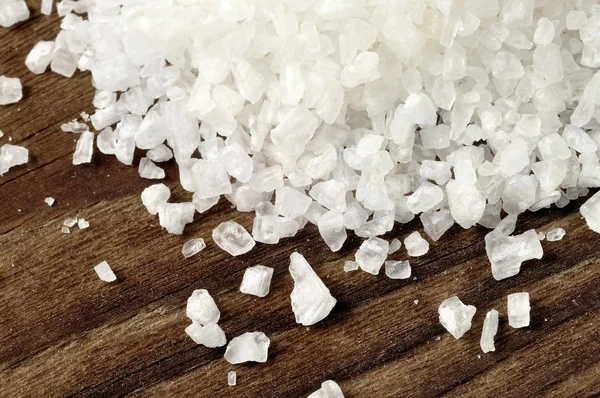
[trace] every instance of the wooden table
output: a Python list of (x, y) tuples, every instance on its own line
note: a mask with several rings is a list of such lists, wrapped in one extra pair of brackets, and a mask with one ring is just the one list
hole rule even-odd
[[(455, 227), (422, 258), (412, 259), (414, 280), (399, 281), (360, 272), (343, 273), (342, 262), (352, 258), (362, 240), (352, 235), (339, 253), (330, 253), (313, 226), (276, 246), (260, 245), (246, 255), (233, 258), (218, 248), (211, 239), (211, 230), (224, 220), (234, 220), (251, 229), (252, 214), (236, 213), (225, 199), (186, 228), (185, 236), (168, 235), (142, 205), (139, 193), (153, 182), (139, 178), (136, 167), (126, 167), (112, 158), (96, 152), (90, 165), (72, 166), (76, 135), (60, 131), (60, 125), (77, 117), (81, 111), (93, 112), (90, 74), (78, 73), (72, 80), (50, 73), (38, 76), (26, 71), (23, 59), (36, 41), (53, 39), (59, 28), (58, 18), (39, 15), (38, 2), (31, 1), (32, 19), (9, 30), (0, 28), (0, 74), (21, 78), (26, 91), (22, 102), (0, 108), (0, 127), (13, 143), (29, 148), (31, 162), (8, 172), (0, 182), (0, 397), (108, 397), (124, 395), (166, 397), (304, 397), (318, 388), (323, 380), (332, 379), (340, 383), (347, 397), (496, 397), (509, 396), (586, 397), (600, 394), (600, 237), (588, 229), (578, 211), (582, 200), (563, 209), (546, 210), (520, 217), (518, 231), (564, 227), (568, 233), (561, 242), (543, 242), (544, 259), (526, 263), (518, 276), (499, 282), (493, 280), (484, 251), (484, 228), (465, 230)], [(272, 341), (268, 363), (232, 366), (223, 359), (224, 348), (211, 350), (193, 343), (183, 332), (189, 321), (185, 315), (185, 302), (194, 289), (208, 288), (222, 312), (220, 324), (229, 338), (252, 330), (265, 332)], [(327, 319), (308, 329), (295, 323), (289, 298), (293, 284), (287, 269), (290, 253), (296, 250), (305, 255), (339, 302)], [(443, 299), (457, 294), (464, 302), (478, 307), (472, 329), (459, 341), (448, 334), (437, 321), (437, 308)], [(244, 268), (259, 263), (276, 268), (270, 294), (261, 299), (238, 292)], [(524, 290), (531, 293), (532, 325), (525, 329), (511, 329), (506, 322), (506, 295)], [(502, 313), (495, 353), (482, 354), (478, 344), (485, 313), (493, 307)], [(180, 246), (193, 236), (205, 238), (209, 247), (195, 258), (183, 259)], [(110, 285), (99, 280), (92, 267), (106, 259), (120, 278)], [(84, 217), (91, 228), (62, 234), (59, 227), (67, 217)], [(171, 164), (166, 171), (175, 202), (191, 199), (178, 185), (176, 170)], [(385, 238), (403, 238), (421, 226), (416, 221), (396, 229)], [(227, 387), (227, 371), (237, 371), (238, 386)], [(48, 195), (57, 199), (51, 208), (43, 201)], [(403, 249), (391, 257), (402, 260), (407, 255)]]

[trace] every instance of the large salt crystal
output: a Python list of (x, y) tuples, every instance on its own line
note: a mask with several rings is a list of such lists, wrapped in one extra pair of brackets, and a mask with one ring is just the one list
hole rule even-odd
[(523, 292), (525, 293), (516, 293), (508, 295), (507, 300), (507, 308), (509, 323), (510, 326), (514, 328), (521, 328), (529, 326), (530, 322), (530, 310), (529, 293)]
[(492, 275), (496, 280), (500, 280), (511, 277), (519, 273), (522, 262), (534, 259), (541, 259), (543, 255), (543, 250), (535, 230), (530, 230), (520, 235), (514, 236), (510, 236), (498, 230), (494, 230), (486, 235), (485, 240), (486, 248), (486, 252), (492, 268)]
[(3, 75), (0, 75), (0, 105), (6, 105), (15, 103), (21, 100), (23, 95), (22, 92), (23, 91), (21, 83), (18, 78), (9, 78)]
[(165, 162), (171, 160), (173, 157), (173, 152), (165, 144), (161, 144), (148, 151), (146, 154), (147, 157), (154, 162)]
[(160, 225), (167, 230), (168, 233), (178, 235), (184, 234), (183, 233), (185, 226), (193, 221), (195, 210), (194, 205), (190, 202), (186, 202), (182, 203), (165, 203), (159, 206), (158, 210)]
[(54, 0), (42, 0), (41, 7), (41, 13), (45, 15), (50, 15), (52, 11), (52, 8)]
[(600, 192), (598, 192), (589, 199), (581, 206), (580, 211), (590, 229), (600, 234)]
[(255, 242), (251, 235), (240, 225), (233, 221), (222, 222), (217, 228), (215, 228), (212, 233), (212, 237), (216, 244), (222, 249), (226, 251), (233, 256), (241, 255), (248, 252), (255, 246)]
[(250, 179), (249, 184), (251, 189), (257, 192), (270, 192), (275, 190), (283, 186), (283, 175), (280, 165), (276, 166), (270, 167), (261, 170), (254, 173)]
[(471, 305), (465, 305), (456, 295), (443, 301), (438, 309), (439, 316), (439, 320), (446, 330), (452, 334), (456, 339), (460, 339), (471, 327), (471, 322), (473, 317), (476, 312), (476, 308)]
[(417, 257), (425, 255), (429, 250), (429, 243), (424, 239), (423, 239), (418, 231), (415, 231), (408, 236), (404, 241), (404, 245), (406, 248), (409, 256), (413, 257)]
[(109, 265), (105, 260), (94, 267), (94, 270), (97, 274), (100, 279), (105, 282), (112, 282), (117, 280), (116, 276)]
[(271, 281), (274, 270), (273, 268), (260, 265), (247, 268), (244, 273), (242, 282), (240, 286), (240, 291), (243, 293), (253, 295), (259, 297), (264, 297), (268, 295), (270, 288)]
[(444, 196), (442, 189), (437, 186), (430, 183), (424, 182), (413, 194), (408, 197), (406, 204), (409, 210), (415, 214), (418, 214), (424, 212), (429, 211), (443, 200)]
[(345, 184), (335, 180), (329, 180), (327, 181), (318, 183), (313, 186), (309, 193), (309, 195), (321, 205), (331, 210), (336, 210), (341, 212), (345, 212), (347, 208), (345, 194), (348, 189)]
[(292, 62), (285, 65), (280, 75), (280, 94), (282, 103), (288, 105), (297, 105), (304, 95), (305, 85), (303, 81), (302, 74), (299, 64), (295, 62)]
[(150, 214), (154, 215), (158, 214), (159, 210), (162, 205), (166, 204), (171, 194), (170, 189), (166, 185), (162, 184), (156, 184), (144, 189), (141, 195), (142, 202), (147, 209)]
[(319, 121), (310, 110), (303, 105), (299, 105), (291, 110), (284, 118), (278, 126), (271, 131), (270, 135), (271, 139), (276, 146), (287, 153), (294, 154), (298, 154), (303, 152), (306, 145), (312, 138), (318, 126)]
[(79, 57), (79, 55), (72, 52), (68, 49), (66, 43), (61, 43), (57, 40), (55, 43), (55, 46), (52, 59), (50, 66), (52, 71), (56, 73), (69, 78), (73, 76), (77, 68)]
[(294, 282), (294, 287), (291, 296), (292, 309), (296, 318), (296, 322), (306, 326), (312, 325), (322, 320), (329, 315), (336, 303), (336, 299), (331, 294), (329, 290), (314, 271), (310, 265), (301, 254), (295, 252), (290, 255), (290, 264), (289, 269)]
[(539, 45), (534, 52), (533, 59), (535, 72), (539, 75), (546, 79), (546, 84), (552, 84), (560, 82), (564, 78), (564, 73), (560, 48), (557, 44), (552, 43), (547, 45)]
[(484, 322), (481, 336), (480, 341), (480, 347), (484, 353), (495, 351), (494, 338), (497, 332), (498, 328), (498, 323), (499, 313), (495, 310), (490, 310), (486, 315)]
[(582, 129), (578, 127), (571, 125), (566, 125), (562, 137), (566, 144), (571, 148), (578, 152), (583, 153), (594, 153), (598, 150), (596, 142)]
[(249, 333), (245, 333), (232, 339), (227, 346), (224, 357), (230, 364), (238, 364), (248, 362), (257, 362), (262, 363), (266, 362), (268, 355), (268, 349), (270, 344), (270, 340), (263, 332), (253, 332)]
[(3, 0), (0, 4), (0, 26), (7, 28), (11, 27), (15, 24), (26, 20), (30, 17), (30, 13), (25, 0)]
[(140, 162), (138, 170), (140, 177), (148, 179), (161, 179), (165, 178), (165, 174), (164, 170), (157, 166), (149, 159), (149, 158), (145, 157), (140, 160)]
[(342, 391), (338, 384), (331, 380), (327, 380), (321, 384), (321, 388), (308, 396), (308, 398), (345, 398)]
[(538, 143), (538, 148), (540, 152), (541, 156), (543, 160), (547, 160), (556, 159), (565, 160), (569, 159), (572, 155), (568, 145), (560, 135), (556, 133), (553, 133), (540, 139)]
[(54, 46), (54, 41), (41, 41), (36, 43), (32, 49), (26, 57), (25, 64), (30, 71), (36, 74), (41, 74), (45, 72), (51, 61), (53, 56)]
[(529, 151), (526, 142), (520, 138), (514, 138), (511, 143), (504, 147), (494, 159), (494, 164), (498, 165), (503, 173), (510, 177), (520, 172), (529, 165)]
[(449, 210), (445, 208), (434, 211), (429, 211), (421, 214), (420, 219), (426, 234), (434, 241), (438, 241), (446, 231), (447, 231), (453, 226), (455, 222)]
[(215, 348), (224, 346), (227, 342), (225, 334), (221, 328), (215, 323), (211, 323), (204, 326), (198, 323), (194, 322), (186, 328), (185, 332), (196, 344), (200, 344), (210, 348)]
[(460, 226), (466, 229), (471, 227), (477, 223), (482, 217), (485, 211), (486, 199), (479, 191), (475, 185), (467, 184), (452, 180), (446, 185), (446, 191), (448, 198), (448, 204), (453, 218)]
[(207, 290), (203, 289), (193, 290), (192, 295), (187, 299), (186, 316), (199, 325), (203, 325), (216, 324), (219, 320), (220, 316), (220, 312), (214, 300)]
[(224, 194), (229, 194), (232, 192), (232, 188), (229, 175), (222, 163), (201, 159), (195, 162), (191, 168), (197, 187), (195, 192), (199, 198), (205, 199), (210, 198)]
[(206, 244), (202, 238), (196, 238), (188, 241), (183, 245), (182, 249), (182, 253), (185, 258), (188, 258), (193, 256), (200, 252), (206, 248)]
[(385, 261), (385, 270), (386, 276), (392, 279), (408, 279), (411, 275), (411, 267), (409, 261)]
[(333, 252), (339, 251), (346, 240), (347, 236), (344, 220), (344, 216), (340, 211), (332, 210), (322, 215), (318, 222), (318, 228), (320, 235)]
[(73, 155), (73, 164), (78, 165), (91, 162), (93, 151), (94, 134), (88, 131), (84, 131), (81, 135), (77, 142), (75, 151)]
[(309, 207), (312, 202), (311, 198), (304, 193), (290, 187), (283, 187), (276, 190), (276, 195), (275, 206), (280, 214), (285, 217), (294, 218), (304, 215), (308, 210)]
[(372, 237), (363, 242), (355, 255), (355, 259), (361, 269), (373, 275), (378, 275), (381, 267), (384, 263), (389, 252), (389, 243), (381, 238)]
[(18, 146), (9, 144), (5, 144), (0, 147), (0, 176), (7, 172), (10, 168), (27, 163), (29, 158), (29, 151), (25, 148)]
[(555, 36), (555, 27), (552, 21), (545, 17), (541, 17), (537, 23), (537, 27), (535, 31), (533, 41), (538, 45), (546, 45), (550, 44), (553, 40)]

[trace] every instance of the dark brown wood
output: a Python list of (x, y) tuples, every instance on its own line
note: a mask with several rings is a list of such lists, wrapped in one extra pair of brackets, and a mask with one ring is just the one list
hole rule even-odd
[[(0, 129), (16, 143), (30, 148), (30, 164), (15, 168), (0, 180), (0, 397), (111, 397), (115, 396), (266, 397), (305, 397), (326, 379), (336, 379), (348, 397), (586, 397), (600, 394), (600, 247), (597, 235), (588, 229), (578, 211), (581, 200), (563, 209), (545, 210), (521, 217), (518, 229), (564, 227), (568, 233), (561, 242), (544, 242), (544, 259), (526, 263), (520, 275), (501, 282), (493, 280), (484, 249), (485, 230), (453, 228), (425, 257), (412, 260), (415, 280), (396, 281), (359, 272), (344, 274), (341, 264), (355, 253), (362, 240), (352, 236), (339, 253), (330, 253), (313, 226), (277, 246), (259, 245), (247, 255), (234, 258), (217, 248), (210, 238), (213, 227), (230, 218), (250, 228), (253, 215), (234, 212), (225, 200), (189, 225), (184, 236), (169, 236), (142, 206), (139, 195), (150, 182), (139, 179), (136, 168), (123, 166), (113, 158), (95, 153), (92, 164), (75, 167), (71, 164), (75, 135), (59, 131), (61, 124), (77, 117), (81, 111), (91, 112), (92, 87), (89, 74), (79, 73), (71, 80), (49, 73), (37, 77), (24, 68), (24, 58), (35, 41), (53, 39), (59, 28), (59, 18), (40, 16), (38, 1), (29, 1), (33, 18), (10, 29), (0, 29), (0, 74), (20, 77), (25, 87), (25, 99), (16, 105), (0, 107)], [(268, 363), (232, 366), (223, 359), (224, 349), (208, 349), (194, 344), (184, 333), (186, 298), (197, 288), (207, 288), (215, 298), (222, 312), (221, 324), (229, 338), (248, 331), (263, 330), (272, 340)], [(293, 284), (287, 269), (290, 254), (296, 250), (304, 254), (339, 301), (330, 317), (308, 329), (295, 323), (288, 298)], [(472, 330), (457, 342), (437, 322), (438, 303), (454, 294), (478, 308)], [(259, 263), (276, 268), (270, 295), (262, 299), (240, 294), (238, 288), (245, 267)], [(531, 293), (532, 325), (527, 329), (511, 330), (506, 321), (506, 294), (525, 290)], [(495, 353), (481, 354), (478, 344), (485, 312), (494, 307), (502, 313)], [(197, 257), (185, 260), (180, 253), (182, 244), (193, 236), (205, 238), (209, 247)], [(65, 235), (59, 232), (63, 219), (77, 215), (90, 221), (90, 229)], [(111, 285), (101, 282), (91, 268), (104, 259), (109, 262), (120, 279)], [(189, 195), (178, 188), (176, 168), (167, 166), (168, 181), (176, 200), (189, 200)], [(387, 238), (403, 238), (420, 226), (415, 222), (395, 229)], [(225, 380), (229, 369), (238, 372), (238, 387), (228, 387)], [(58, 201), (50, 208), (43, 201), (49, 195)], [(391, 257), (405, 259), (404, 249)]]

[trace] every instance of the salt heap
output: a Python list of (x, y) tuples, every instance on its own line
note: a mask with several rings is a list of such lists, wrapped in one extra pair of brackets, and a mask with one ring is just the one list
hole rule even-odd
[(260, 265), (246, 268), (240, 288), (241, 293), (253, 295), (259, 297), (265, 297), (269, 292), (271, 280), (274, 270), (273, 268)]
[(306, 326), (312, 325), (322, 320), (329, 315), (336, 303), (336, 299), (330, 294), (329, 290), (314, 271), (310, 265), (301, 254), (295, 252), (290, 255), (290, 264), (289, 269), (294, 282), (294, 287), (290, 297), (292, 308), (296, 318), (296, 322)]
[(314, 392), (307, 397), (309, 398), (345, 398), (342, 391), (338, 384), (331, 380), (326, 380), (328, 381), (323, 382), (320, 389)]
[(23, 95), (22, 92), (22, 86), (20, 80), (17, 78), (9, 78), (3, 75), (0, 75), (0, 105), (6, 105), (15, 103), (21, 100)]
[(508, 295), (508, 302), (507, 306), (509, 322), (510, 326), (514, 328), (521, 328), (529, 326), (530, 322), (530, 312), (529, 293), (523, 292), (525, 293), (516, 293)]
[(230, 364), (237, 364), (247, 362), (258, 362), (262, 363), (266, 362), (268, 355), (268, 349), (270, 344), (270, 340), (263, 332), (253, 332), (251, 333), (245, 333), (242, 335), (232, 339), (227, 346), (224, 357)]
[(454, 296), (443, 301), (438, 309), (440, 323), (457, 339), (461, 338), (471, 327), (471, 321), (476, 311), (475, 307), (471, 305), (464, 305), (458, 297)]

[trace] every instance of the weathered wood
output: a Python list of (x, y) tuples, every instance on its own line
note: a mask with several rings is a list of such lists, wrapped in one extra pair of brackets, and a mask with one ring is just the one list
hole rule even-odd
[[(581, 397), (600, 395), (600, 280), (598, 235), (591, 233), (577, 211), (581, 201), (561, 210), (553, 209), (523, 216), (518, 229), (564, 227), (568, 233), (561, 242), (543, 242), (545, 253), (543, 260), (527, 262), (519, 276), (499, 282), (492, 279), (482, 240), (486, 232), (480, 228), (465, 231), (455, 226), (424, 258), (411, 259), (415, 280), (395, 281), (362, 273), (344, 274), (341, 264), (352, 257), (362, 240), (352, 236), (339, 253), (330, 253), (313, 226), (276, 246), (260, 245), (244, 256), (233, 258), (217, 248), (210, 238), (213, 227), (231, 218), (250, 228), (253, 215), (234, 212), (225, 200), (188, 226), (183, 237), (167, 235), (143, 207), (138, 195), (151, 182), (140, 179), (135, 168), (123, 166), (113, 158), (95, 154), (91, 165), (71, 166), (75, 135), (59, 131), (61, 124), (91, 110), (92, 88), (89, 74), (78, 74), (71, 80), (49, 73), (39, 76), (29, 73), (22, 62), (35, 41), (53, 39), (59, 28), (58, 18), (39, 15), (37, 2), (29, 1), (34, 17), (10, 30), (0, 29), (0, 74), (20, 77), (26, 89), (23, 102), (0, 108), (0, 129), (16, 143), (30, 148), (32, 161), (0, 177), (0, 397), (66, 396), (93, 397), (123, 396), (266, 397), (303, 397), (318, 388), (323, 379), (336, 379), (348, 397), (514, 396)], [(245, 332), (259, 330), (271, 337), (272, 345), (267, 364), (230, 366), (222, 357), (224, 349), (211, 350), (195, 345), (183, 332), (188, 323), (184, 310), (187, 297), (195, 288), (206, 288), (213, 294), (222, 312), (221, 324), (229, 338)], [(289, 254), (296, 249), (306, 256), (339, 301), (330, 317), (309, 329), (296, 324), (288, 301), (293, 282), (288, 274)], [(472, 330), (457, 342), (437, 322), (438, 303), (454, 294), (478, 308)], [(259, 263), (276, 268), (270, 294), (262, 300), (237, 291), (245, 267)], [(510, 329), (506, 320), (506, 294), (529, 290), (532, 302), (532, 325), (525, 329)], [(502, 313), (495, 353), (480, 354), (479, 338), (485, 312), (494, 307)], [(191, 237), (204, 237), (209, 247), (195, 258), (183, 259), (180, 246)], [(89, 220), (91, 228), (66, 235), (59, 232), (63, 219), (77, 215)], [(104, 259), (110, 263), (120, 280), (112, 285), (99, 281), (92, 268)], [(189, 200), (189, 194), (178, 187), (176, 167), (169, 165), (166, 172), (176, 200)], [(402, 239), (420, 226), (415, 221), (387, 235)], [(238, 372), (238, 387), (226, 387), (226, 374), (230, 369)], [(49, 208), (42, 199), (54, 196), (58, 203)], [(406, 258), (403, 249), (392, 258)]]

